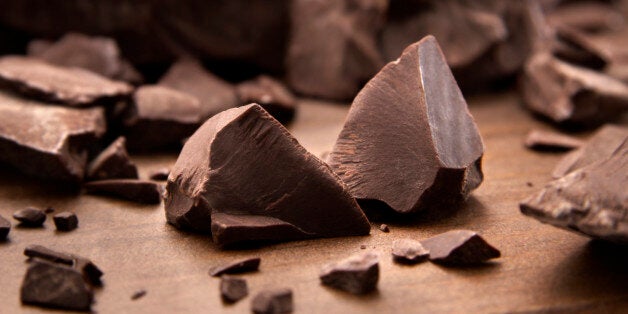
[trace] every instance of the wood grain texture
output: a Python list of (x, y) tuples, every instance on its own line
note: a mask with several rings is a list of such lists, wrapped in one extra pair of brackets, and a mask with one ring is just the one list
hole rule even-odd
[[(295, 313), (425, 313), (582, 312), (628, 312), (628, 250), (588, 239), (538, 222), (519, 214), (518, 202), (538, 189), (551, 178), (550, 172), (562, 154), (533, 152), (524, 148), (523, 141), (528, 131), (534, 128), (549, 129), (546, 125), (533, 119), (521, 108), (515, 94), (506, 94), (475, 97), (468, 101), (486, 145), (484, 161), (485, 181), (462, 208), (439, 214), (423, 214), (403, 222), (387, 222), (391, 229), (390, 234), (379, 231), (377, 221), (372, 222), (371, 236), (300, 241), (234, 251), (219, 251), (208, 236), (184, 233), (166, 224), (163, 206), (146, 206), (89, 195), (77, 196), (58, 186), (33, 181), (4, 168), (0, 170), (0, 213), (8, 219), (15, 210), (30, 206), (54, 206), (58, 211), (69, 210), (76, 212), (80, 220), (79, 229), (68, 233), (55, 233), (50, 214), (43, 229), (13, 228), (6, 243), (0, 245), (0, 313), (44, 313), (49, 311), (19, 304), (19, 289), (26, 267), (23, 248), (31, 243), (90, 257), (104, 272), (104, 287), (97, 292), (94, 310), (101, 313), (249, 313), (251, 296), (265, 287), (289, 287), (294, 289)], [(405, 237), (421, 239), (456, 228), (473, 229), (502, 251), (502, 257), (487, 266), (461, 269), (444, 268), (430, 263), (408, 266), (393, 265), (390, 252), (393, 240)], [(321, 286), (317, 275), (322, 265), (361, 251), (360, 244), (380, 254), (381, 275), (378, 291), (365, 296), (354, 296)], [(339, 132), (348, 108), (341, 105), (302, 100), (292, 131), (305, 147), (317, 155), (329, 150)], [(234, 305), (222, 305), (219, 293), (219, 280), (206, 274), (210, 266), (252, 255), (262, 256), (261, 272), (244, 276), (249, 282), (250, 296)], [(151, 171), (174, 164), (175, 155), (135, 156), (142, 178), (146, 178)], [(148, 295), (136, 301), (131, 300), (132, 293), (145, 288)]]

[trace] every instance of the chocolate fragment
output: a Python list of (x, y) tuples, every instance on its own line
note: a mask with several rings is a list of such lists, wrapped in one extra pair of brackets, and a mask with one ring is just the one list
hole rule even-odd
[(523, 144), (528, 148), (541, 151), (565, 151), (580, 147), (584, 144), (580, 139), (556, 132), (536, 130), (531, 130), (528, 134)]
[(422, 246), (429, 251), (429, 257), (430, 261), (447, 266), (458, 266), (479, 264), (494, 258), (500, 257), (501, 252), (488, 243), (479, 235), (476, 232), (467, 230), (455, 230), (440, 234), (431, 238), (421, 241)]
[(429, 251), (422, 246), (421, 242), (414, 240), (405, 238), (403, 239), (395, 240), (392, 245), (392, 253), (394, 262), (402, 264), (413, 264), (420, 263), (427, 260), (429, 256)]
[(152, 180), (159, 181), (163, 181), (167, 180), (170, 173), (170, 169), (168, 168), (160, 168), (162, 169), (158, 169), (152, 172), (151, 173), (149, 177)]
[(82, 107), (97, 104), (112, 104), (119, 100), (127, 98), (132, 93), (132, 87), (125, 83), (111, 80), (89, 71), (77, 68), (66, 68), (54, 65), (32, 58), (17, 56), (5, 56), (0, 59), (0, 84), (8, 87), (19, 93), (44, 101), (64, 104), (69, 106)]
[(288, 132), (285, 128), (257, 104), (227, 110), (210, 119), (187, 141), (168, 179), (165, 209), (168, 221), (176, 227), (204, 232), (211, 231), (215, 243), (222, 246), (246, 241), (303, 239), (307, 238), (364, 235), (369, 233), (370, 225), (355, 201), (347, 192), (343, 183), (325, 164), (304, 149)]
[(292, 290), (285, 288), (277, 288), (273, 289), (267, 289), (260, 292), (252, 299), (252, 311), (257, 314), (270, 314), (291, 313), (293, 310), (293, 295)]
[(123, 178), (138, 179), (138, 174), (137, 169), (134, 163), (131, 161), (126, 149), (126, 139), (123, 137), (119, 137), (97, 156), (89, 165), (87, 171), (87, 177), (91, 180), (98, 180)]
[(53, 220), (57, 230), (60, 231), (72, 231), (78, 227), (78, 219), (75, 213), (69, 212), (63, 212), (53, 216)]
[(247, 258), (222, 265), (213, 267), (210, 269), (209, 274), (214, 277), (218, 277), (224, 274), (235, 274), (240, 273), (253, 272), (258, 271), (261, 260), (259, 257), (255, 257), (251, 258)]
[(550, 12), (546, 17), (551, 26), (567, 26), (588, 32), (596, 32), (616, 30), (621, 29), (625, 23), (625, 19), (617, 9), (610, 4), (599, 1), (566, 1)]
[(240, 300), (248, 295), (248, 288), (246, 280), (239, 278), (225, 275), (221, 277), (220, 288), (221, 297), (224, 302), (229, 303), (234, 303)]
[(49, 206), (50, 207), (47, 207), (44, 211), (44, 213), (49, 214), (53, 213), (54, 211), (55, 213), (55, 209), (54, 208)]
[(332, 263), (324, 266), (319, 276), (321, 280), (322, 284), (341, 290), (356, 294), (366, 294), (376, 289), (379, 278), (379, 267), (377, 254), (370, 252), (366, 252), (355, 255), (335, 263)]
[(429, 36), (407, 48), (399, 59), (386, 65), (360, 92), (353, 102), (344, 126), (328, 159), (330, 166), (348, 186), (353, 196), (361, 200), (377, 200), (383, 202), (399, 213), (410, 213), (448, 201), (455, 202), (463, 200), (482, 182), (481, 160), (484, 149), (482, 140), (464, 99), (434, 37)]
[(108, 180), (102, 180), (89, 182), (83, 185), (87, 193), (90, 194), (106, 195), (144, 204), (159, 204), (161, 200), (162, 187), (158, 184), (152, 181), (129, 179), (112, 179)]
[(132, 294), (131, 299), (132, 300), (134, 301), (139, 299), (143, 297), (147, 294), (147, 291), (143, 289), (137, 291)]
[(360, 249), (363, 249), (361, 250), (366, 249), (366, 245), (360, 245)]
[(6, 240), (11, 229), (11, 224), (8, 220), (1, 216), (0, 217), (0, 241), (2, 241)]
[(293, 94), (280, 82), (269, 76), (261, 75), (256, 78), (239, 84), (236, 87), (237, 92), (241, 105), (246, 105), (252, 103), (257, 103), (263, 107), (270, 114), (279, 121), (284, 124), (293, 120), (296, 109), (296, 100)]
[(48, 261), (52, 263), (67, 265), (79, 271), (83, 276), (86, 282), (91, 285), (98, 286), (102, 285), (101, 278), (103, 273), (91, 260), (77, 255), (64, 253), (55, 251), (39, 245), (28, 245), (24, 251), (24, 255), (28, 256), (31, 259), (39, 259)]
[(382, 223), (379, 227), (380, 231), (385, 232), (383, 233), (387, 233), (391, 231), (390, 230), (388, 226), (389, 225), (383, 224)]
[(593, 41), (587, 35), (568, 27), (563, 26), (555, 28), (555, 37), (552, 42), (552, 52), (554, 56), (569, 63), (599, 71), (607, 67), (612, 60), (605, 52), (595, 45)]
[(46, 214), (41, 210), (34, 208), (29, 207), (25, 209), (19, 210), (13, 213), (13, 218), (20, 222), (20, 226), (31, 227), (42, 227), (46, 219)]

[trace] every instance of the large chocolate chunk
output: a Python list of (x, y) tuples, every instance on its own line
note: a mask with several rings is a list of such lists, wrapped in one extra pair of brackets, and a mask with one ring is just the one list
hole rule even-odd
[(8, 220), (1, 216), (0, 217), (0, 242), (6, 240), (11, 229), (11, 224)]
[(253, 258), (247, 258), (242, 260), (238, 260), (230, 263), (218, 266), (212, 267), (209, 272), (210, 275), (215, 277), (220, 276), (224, 274), (232, 274), (258, 271), (261, 260), (258, 256)]
[(105, 122), (104, 111), (100, 108), (77, 109), (54, 106), (44, 103), (24, 99), (11, 93), (0, 91), (0, 160), (32, 176), (51, 179), (77, 182), (83, 178), (87, 161), (87, 148), (105, 132)]
[(393, 259), (396, 263), (405, 264), (414, 264), (422, 262), (428, 259), (429, 255), (429, 251), (422, 246), (421, 242), (414, 240), (405, 238), (403, 239), (395, 240), (392, 245), (392, 251)]
[(500, 257), (501, 252), (488, 243), (479, 235), (476, 232), (467, 230), (455, 230), (440, 234), (431, 238), (421, 241), (421, 243), (429, 252), (429, 258), (432, 262), (449, 266), (457, 266), (478, 264), (494, 258)]
[(288, 82), (295, 91), (306, 95), (334, 99), (349, 99), (355, 96), (359, 89), (384, 63), (378, 49), (377, 36), (383, 26), (388, 1), (382, 0), (323, 1), (311, 0), (292, 0), (291, 15), (292, 26), (287, 58), (287, 72)]
[(364, 200), (377, 200), (383, 202), (399, 213), (409, 213), (447, 201), (461, 201), (482, 182), (481, 161), (484, 149), (482, 140), (464, 99), (434, 37), (429, 36), (408, 47), (399, 59), (386, 65), (365, 87), (354, 100), (342, 131), (328, 159), (331, 167), (349, 187), (353, 197)]
[(187, 141), (169, 177), (165, 205), (168, 222), (180, 228), (207, 232), (211, 229), (215, 243), (222, 245), (245, 241), (266, 240), (290, 240), (317, 237), (331, 237), (369, 234), (370, 226), (366, 218), (339, 178), (321, 161), (302, 147), (283, 126), (258, 105), (254, 104), (228, 110), (210, 119)]
[(221, 297), (224, 302), (229, 303), (234, 303), (240, 300), (248, 295), (248, 288), (246, 280), (239, 278), (225, 275), (221, 277), (220, 288)]
[(0, 58), (0, 83), (22, 94), (41, 100), (78, 107), (96, 104), (108, 104), (128, 97), (132, 91), (132, 87), (125, 83), (111, 80), (86, 70), (78, 68), (66, 68), (54, 65), (32, 58), (17, 56), (8, 56)]
[(377, 254), (370, 252), (355, 255), (340, 261), (336, 263), (332, 263), (324, 266), (319, 276), (321, 280), (322, 284), (355, 294), (364, 294), (372, 291), (376, 289), (379, 278), (379, 267)]
[(284, 124), (291, 121), (294, 117), (296, 108), (296, 100), (293, 94), (280, 82), (269, 76), (261, 75), (254, 79), (243, 82), (236, 86), (241, 105), (246, 105), (252, 103), (258, 103), (275, 118)]
[(137, 166), (131, 161), (126, 149), (126, 139), (123, 137), (119, 137), (97, 156), (89, 165), (87, 171), (87, 178), (91, 180), (97, 180), (121, 178), (125, 178), (138, 179)]
[(161, 202), (162, 194), (162, 186), (152, 181), (129, 179), (110, 179), (108, 180), (92, 181), (83, 185), (88, 194), (94, 194), (111, 196), (139, 203), (148, 204), (158, 204)]
[(628, 244), (628, 188), (628, 138), (626, 138), (617, 150), (607, 159), (596, 162), (573, 172), (562, 178), (547, 184), (544, 189), (524, 200), (520, 205), (521, 212), (538, 220), (564, 229), (581, 233), (591, 237)]
[(279, 288), (277, 289), (267, 289), (260, 292), (256, 295), (252, 301), (252, 311), (257, 314), (272, 314), (291, 313), (293, 310), (293, 295), (292, 290), (285, 288)]
[(550, 150), (565, 151), (580, 147), (584, 144), (580, 139), (560, 133), (549, 131), (533, 130), (528, 133), (524, 142), (524, 145), (529, 148), (535, 150)]
[(29, 207), (15, 212), (14, 211), (13, 218), (19, 221), (21, 226), (30, 227), (41, 227), (47, 218), (45, 213), (41, 210), (36, 208)]
[(103, 272), (89, 259), (77, 255), (58, 252), (39, 245), (29, 245), (24, 250), (24, 255), (28, 256), (31, 259), (39, 259), (46, 260), (53, 263), (68, 265), (77, 270), (82, 274), (86, 282), (97, 287), (102, 284), (101, 279)]

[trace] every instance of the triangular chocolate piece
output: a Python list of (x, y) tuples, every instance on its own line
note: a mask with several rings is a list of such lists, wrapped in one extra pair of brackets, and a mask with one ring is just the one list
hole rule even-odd
[(365, 200), (377, 200), (385, 203), (398, 213), (408, 213), (445, 201), (456, 201), (466, 198), (469, 192), (479, 186), (482, 180), (481, 163), (484, 147), (479, 133), (465, 101), (434, 37), (429, 36), (407, 48), (399, 59), (385, 66), (362, 90), (354, 100), (343, 129), (329, 158), (331, 167), (349, 187), (354, 197)]
[(98, 180), (122, 178), (138, 179), (138, 172), (135, 164), (131, 161), (126, 149), (126, 139), (123, 137), (119, 137), (97, 156), (90, 164), (87, 171), (87, 177), (92, 180)]
[(432, 262), (449, 266), (457, 266), (478, 264), (501, 256), (500, 251), (493, 247), (474, 231), (466, 230), (452, 230), (421, 241), (422, 246), (429, 251), (429, 258)]
[[(210, 232), (210, 216), (216, 220), (211, 228), (216, 243), (221, 245), (244, 241), (267, 240), (292, 240), (305, 238), (362, 235), (368, 234), (370, 229), (368, 221), (341, 181), (324, 163), (304, 149), (281, 124), (258, 105), (253, 104), (222, 112), (209, 120), (187, 141), (171, 173), (167, 184), (166, 215), (169, 222), (180, 228)], [(244, 230), (248, 232), (233, 232), (231, 237), (224, 234), (235, 229)]]

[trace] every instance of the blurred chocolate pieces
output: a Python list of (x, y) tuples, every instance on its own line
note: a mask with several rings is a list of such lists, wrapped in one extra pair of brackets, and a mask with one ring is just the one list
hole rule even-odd
[(90, 180), (98, 180), (122, 178), (137, 179), (138, 175), (137, 166), (131, 161), (126, 148), (126, 139), (123, 137), (119, 137), (106, 148), (92, 161), (90, 163), (87, 170), (87, 178)]
[(168, 168), (161, 168), (151, 172), (149, 176), (150, 179), (156, 181), (165, 181), (167, 180), (170, 173), (170, 169)]
[(500, 251), (493, 247), (476, 232), (467, 230), (452, 230), (421, 241), (422, 246), (429, 251), (429, 258), (432, 262), (446, 266), (473, 266), (501, 256)]
[(162, 194), (162, 186), (152, 181), (129, 179), (110, 179), (108, 180), (103, 180), (87, 182), (83, 186), (87, 194), (103, 195), (122, 199), (144, 204), (158, 204), (161, 202)]
[(213, 267), (210, 269), (209, 274), (214, 277), (218, 277), (224, 274), (234, 274), (252, 272), (258, 271), (261, 260), (261, 258), (257, 257), (248, 258)]
[(568, 26), (582, 31), (595, 33), (596, 32), (611, 31), (620, 29), (626, 26), (626, 22), (625, 18), (618, 9), (611, 4), (603, 1), (565, 1), (548, 13), (547, 18), (550, 25), (555, 26)]
[(583, 145), (583, 141), (577, 138), (564, 134), (551, 131), (533, 130), (527, 134), (524, 143), (525, 146), (530, 149), (540, 151), (568, 151), (579, 147)]
[(294, 119), (296, 108), (296, 100), (293, 94), (280, 82), (269, 76), (261, 75), (254, 79), (240, 83), (236, 87), (237, 93), (239, 97), (241, 105), (246, 105), (252, 103), (256, 103), (263, 107), (266, 111), (283, 124), (286, 124)]
[(319, 276), (323, 285), (329, 286), (333, 288), (341, 290), (354, 294), (366, 294), (376, 289), (379, 278), (379, 263), (377, 254), (370, 252), (366, 252), (351, 256), (345, 259), (335, 263), (331, 263), (324, 266)]
[(29, 207), (24, 209), (17, 211), (13, 213), (13, 218), (19, 221), (21, 226), (34, 228), (35, 227), (42, 227), (46, 219), (46, 214), (42, 210), (35, 208)]
[(99, 286), (102, 284), (101, 279), (103, 272), (89, 259), (77, 255), (60, 252), (38, 245), (29, 245), (24, 249), (24, 254), (31, 259), (37, 259), (46, 260), (54, 263), (68, 265), (79, 271), (90, 285)]
[(54, 215), (53, 220), (57, 230), (65, 232), (72, 231), (78, 227), (78, 218), (75, 213), (70, 212), (62, 212)]
[(274, 288), (270, 289), (266, 289), (259, 292), (252, 300), (251, 307), (252, 312), (258, 314), (271, 314), (290, 313), (294, 310), (293, 299), (293, 295), (292, 290), (285, 288)]
[(220, 289), (221, 299), (226, 303), (234, 303), (242, 299), (248, 295), (248, 288), (246, 280), (238, 277), (223, 275), (220, 282)]
[(11, 229), (11, 224), (8, 220), (1, 216), (0, 217), (0, 241), (5, 241), (8, 237), (8, 235)]
[(429, 251), (423, 247), (423, 245), (418, 241), (406, 238), (393, 241), (392, 247), (392, 251), (393, 261), (400, 264), (415, 264), (420, 263), (427, 260), (429, 256)]

